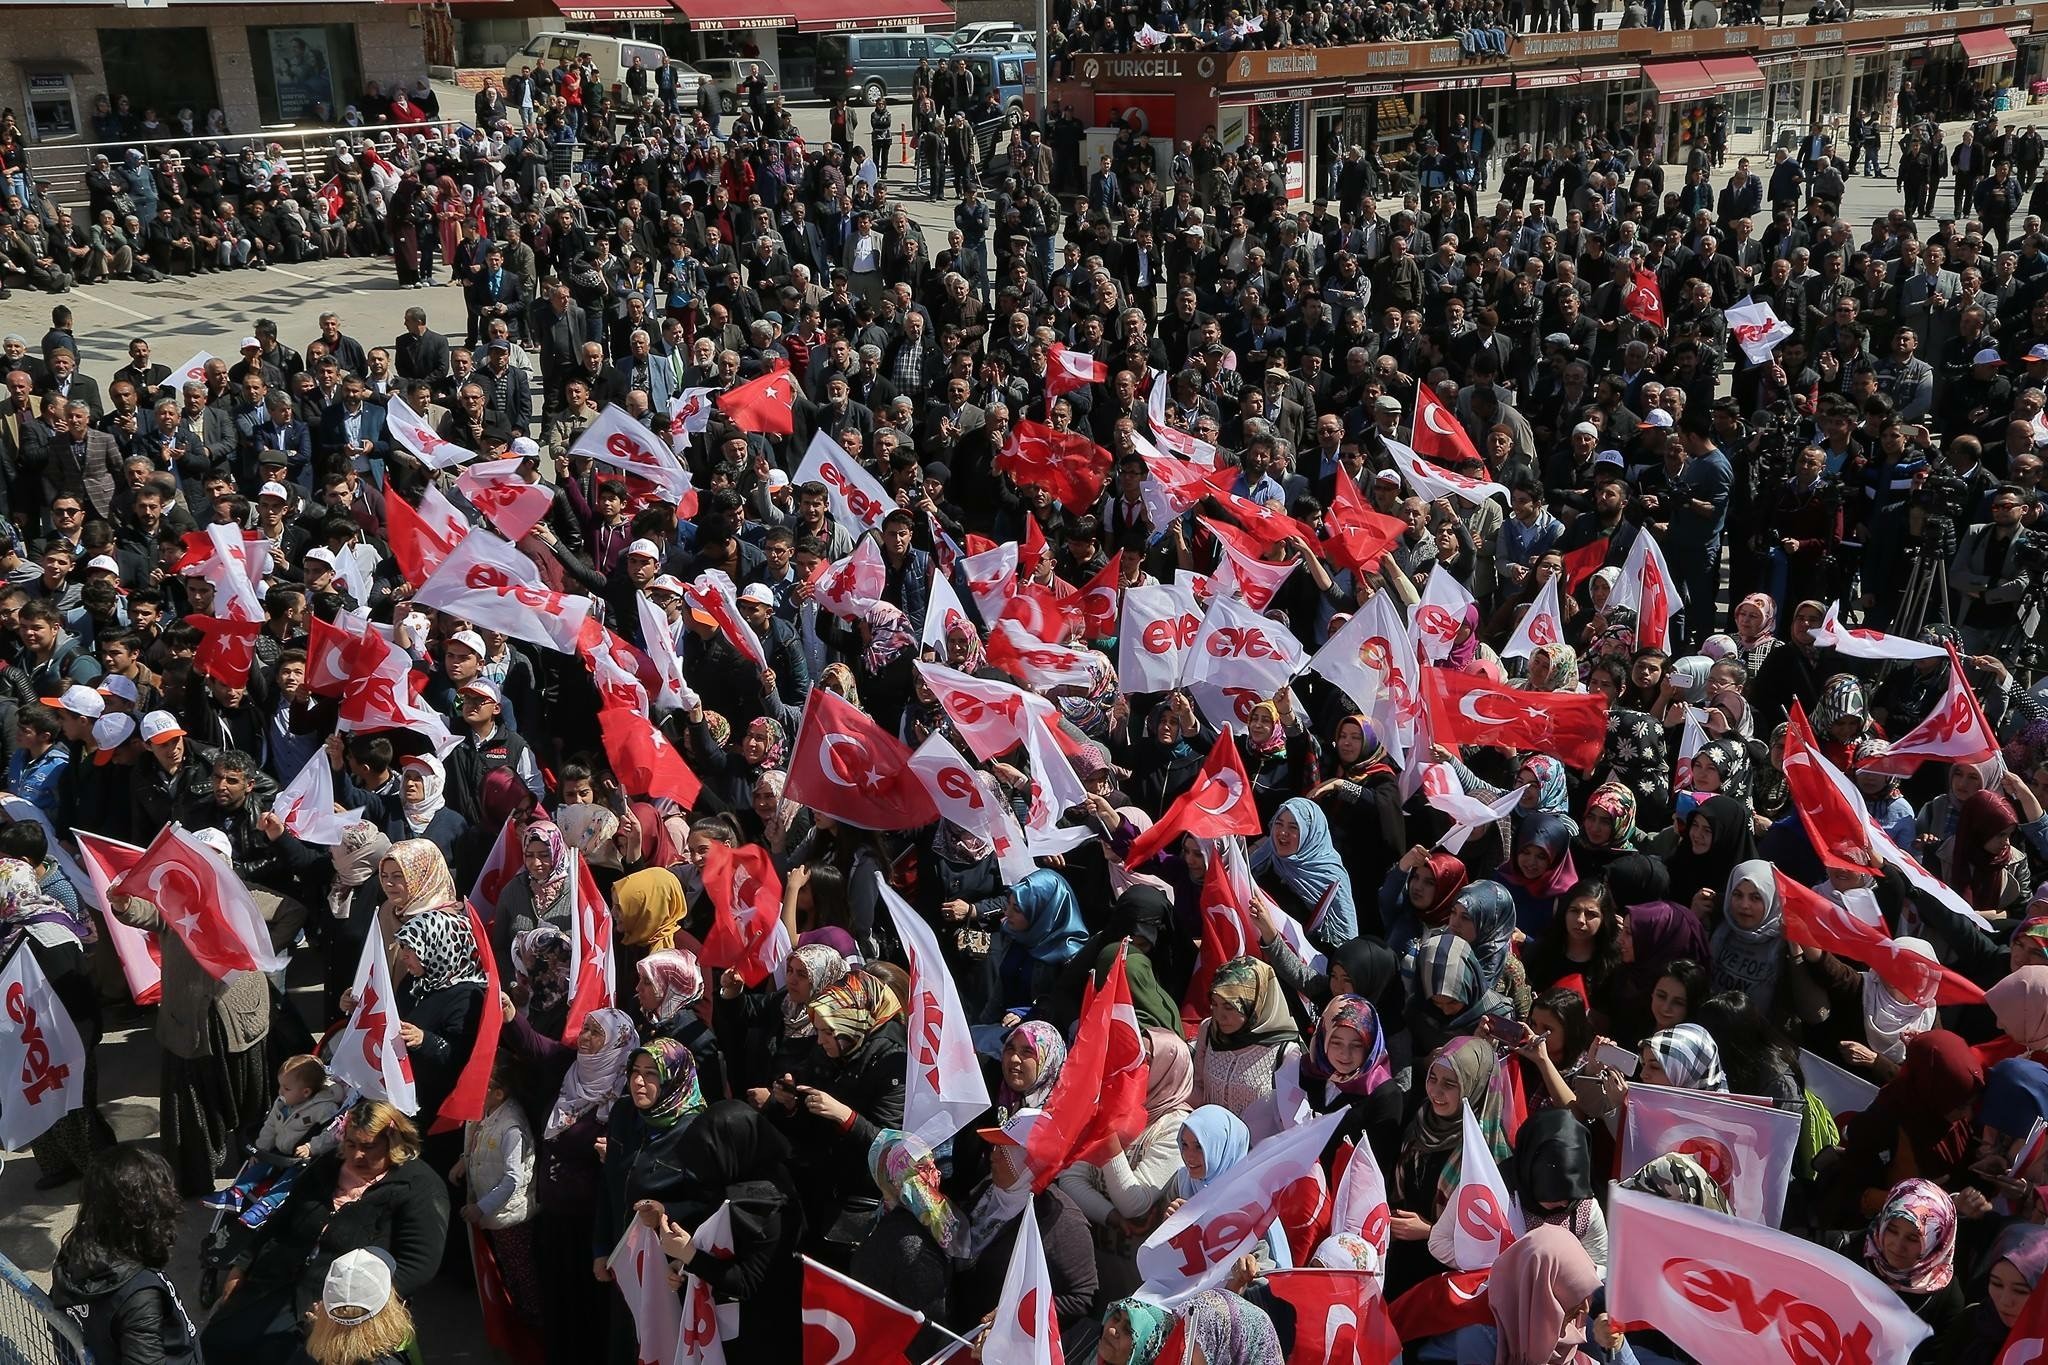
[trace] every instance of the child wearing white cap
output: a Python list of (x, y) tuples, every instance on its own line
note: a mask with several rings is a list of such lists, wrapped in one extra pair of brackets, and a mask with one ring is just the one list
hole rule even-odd
[(408, 1306), (394, 1293), (391, 1264), (382, 1251), (371, 1249), (346, 1252), (330, 1265), (318, 1305), (311, 1313), (304, 1351), (318, 1365), (405, 1365), (406, 1351), (416, 1332)]

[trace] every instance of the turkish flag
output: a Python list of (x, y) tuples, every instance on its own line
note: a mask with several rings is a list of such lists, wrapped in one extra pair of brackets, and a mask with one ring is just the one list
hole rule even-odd
[(1606, 538), (1598, 538), (1576, 549), (1562, 553), (1565, 580), (1567, 589), (1574, 592), (1604, 566), (1608, 554), (1610, 543)]
[(1136, 869), (1160, 852), (1174, 845), (1184, 833), (1210, 839), (1230, 834), (1259, 835), (1264, 830), (1231, 728), (1221, 730), (1193, 784), (1181, 794), (1154, 824), (1134, 840), (1126, 859), (1126, 868)]
[(750, 988), (758, 986), (776, 972), (792, 948), (781, 918), (783, 887), (767, 849), (753, 843), (737, 850), (712, 840), (706, 846), (701, 867), (703, 885), (715, 911), (714, 925), (699, 949), (698, 958), (706, 968), (732, 968)]
[(1016, 421), (1010, 439), (994, 460), (995, 468), (1021, 486), (1039, 486), (1048, 489), (1062, 506), (1075, 515), (1092, 510), (1101, 496), (1105, 473), (1114, 462), (1111, 453), (1077, 432), (1063, 432), (1030, 420)]
[(2048, 1291), (2048, 1279), (2044, 1279), (2030, 1292), (2021, 1313), (2015, 1321), (1993, 1365), (2037, 1365), (2048, 1358)]
[(516, 814), (507, 817), (469, 895), (470, 902), (480, 909), (487, 923), (494, 922), (500, 897), (513, 878), (523, 870), (521, 848), (522, 826)]
[(847, 619), (864, 619), (886, 589), (887, 568), (875, 539), (863, 536), (851, 553), (842, 559), (818, 566), (811, 580), (813, 596), (820, 608), (832, 615)]
[(571, 957), (568, 976), (571, 987), (568, 1013), (561, 1041), (573, 1047), (585, 1017), (595, 1009), (610, 1007), (613, 1002), (613, 923), (610, 910), (581, 854), (573, 849), (563, 854), (571, 863), (569, 882), (571, 893)]
[(1181, 1019), (1190, 1034), (1210, 1012), (1210, 987), (1216, 969), (1238, 957), (1263, 958), (1258, 931), (1251, 909), (1254, 892), (1240, 838), (1228, 837), (1207, 841), (1208, 874), (1204, 880), (1200, 902), (1203, 922), (1199, 959), (1182, 1002)]
[(762, 434), (791, 435), (794, 428), (793, 410), (795, 383), (786, 366), (779, 366), (761, 377), (737, 386), (718, 396), (715, 404), (740, 430)]
[(204, 637), (193, 657), (193, 667), (204, 675), (232, 689), (246, 688), (254, 659), (255, 642), (261, 630), (261, 622), (212, 615), (191, 614), (184, 618), (185, 624), (199, 630)]
[(1323, 553), (1330, 561), (1357, 572), (1369, 572), (1408, 529), (1406, 522), (1377, 512), (1369, 506), (1342, 464), (1337, 467), (1335, 490), (1331, 504), (1325, 515), (1326, 536), (1321, 545)]
[(451, 1131), (463, 1123), (483, 1117), (485, 1097), (503, 1023), (501, 1010), (494, 1006), (502, 988), (500, 971), (484, 924), (475, 905), (466, 898), (464, 908), (486, 981), (476, 1040), (453, 1088), (441, 1105), (429, 1131), (433, 1133)]
[(1389, 1308), (1389, 1317), (1403, 1343), (1419, 1342), (1469, 1326), (1493, 1323), (1488, 1292), (1489, 1268), (1470, 1271), (1447, 1271), (1427, 1278), (1395, 1299)]
[(422, 733), (430, 738), (436, 752), (444, 754), (457, 743), (442, 717), (417, 699), (424, 681), (411, 669), (411, 656), (375, 630), (369, 631), (349, 654), (353, 672), (338, 708), (338, 728), (344, 731), (373, 732), (383, 730), (397, 730)]
[(154, 906), (196, 962), (217, 981), (236, 970), (281, 970), (287, 963), (270, 945), (268, 929), (242, 881), (227, 860), (174, 822), (160, 831), (137, 860), (108, 887), (108, 896), (140, 899)]
[(330, 219), (339, 219), (344, 202), (344, 198), (338, 175), (323, 184), (315, 191), (315, 195), (325, 206)]
[(508, 541), (518, 541), (543, 520), (553, 507), (554, 493), (544, 484), (527, 482), (518, 472), (523, 460), (517, 457), (473, 464), (464, 469), (457, 478), (457, 487)]
[(1477, 461), (1481, 458), (1462, 424), (1453, 412), (1425, 385), (1417, 385), (1416, 410), (1412, 427), (1412, 447), (1416, 453), (1436, 463), (1449, 464)]
[(687, 810), (694, 806), (701, 792), (701, 783), (669, 740), (645, 715), (616, 706), (606, 706), (599, 711), (601, 738), (611, 767), (627, 795), (669, 797)]
[[(1127, 1146), (1140, 1136), (1148, 1123), (1145, 1102), (1149, 1071), (1145, 1039), (1132, 1004), (1125, 967), (1125, 949), (1120, 949), (1111, 969), (1099, 990), (1089, 975), (1070, 1061), (1077, 1055), (1101, 1050), (1099, 1090), (1073, 1145), (1071, 1162), (1097, 1164), (1111, 1159), (1110, 1138)], [(1092, 1058), (1083, 1058), (1084, 1071), (1096, 1069)], [(1057, 1086), (1047, 1108), (1057, 1099)], [(1050, 1183), (1050, 1174), (1037, 1187)]]
[(1233, 486), (1242, 475), (1238, 469), (1232, 467), (1218, 471), (1203, 481), (1203, 490), (1229, 510), (1262, 550), (1291, 537), (1298, 537), (1312, 548), (1319, 542), (1314, 531), (1305, 524), (1263, 503), (1256, 502), (1233, 491)]
[[(647, 656), (594, 618), (586, 621), (577, 642), (577, 653), (590, 671), (602, 710), (617, 709), (643, 715), (651, 715), (648, 686), (641, 674), (641, 665)], [(659, 687), (659, 678), (650, 670), (648, 677)]]
[[(1088, 652), (1039, 640), (1006, 609), (1005, 614), (994, 623), (985, 646), (985, 656), (989, 665), (1034, 687), (1042, 689), (1068, 685), (1088, 687), (1096, 680), (1088, 664)], [(1013, 599), (1012, 606), (1022, 599)]]
[(358, 671), (353, 661), (361, 653), (361, 642), (369, 632), (368, 621), (344, 610), (331, 623), (314, 616), (308, 616), (307, 674), (306, 678), (308, 689), (317, 695), (337, 698), (345, 694), (349, 680)]
[(862, 711), (827, 690), (813, 688), (791, 751), (785, 797), (860, 828), (882, 830), (918, 829), (936, 822), (937, 811), (910, 765), (910, 750)]
[(1816, 646), (1831, 647), (1848, 656), (1885, 662), (1902, 662), (1943, 657), (1946, 646), (1931, 644), (1866, 628), (1849, 628), (1840, 621), (1838, 604), (1830, 602), (1821, 627), (1810, 633)]
[(1091, 640), (1104, 640), (1117, 635), (1120, 613), (1121, 595), (1118, 557), (1111, 557), (1098, 574), (1074, 593), (1059, 600), (1062, 611), (1076, 611), (1084, 620), (1084, 638)]
[(354, 1007), (335, 1041), (330, 1068), (334, 1076), (368, 1097), (384, 1100), (410, 1117), (418, 1112), (417, 1090), (411, 1061), (400, 1033), (400, 1020), (395, 988), (389, 971), (388, 950), (380, 933), (368, 934), (353, 983)]
[(1073, 592), (1063, 596), (1053, 588), (1039, 583), (1022, 583), (1017, 585), (997, 615), (997, 620), (1015, 622), (1036, 640), (1055, 645), (1064, 643), (1073, 631), (1085, 627), (1085, 617)]
[(1431, 667), (1420, 669), (1420, 701), (1433, 726), (1437, 742), (1452, 745), (1485, 745), (1531, 750), (1554, 755), (1572, 767), (1589, 771), (1598, 761), (1605, 746), (1609, 704), (1602, 694), (1528, 693), (1455, 670)]
[(803, 1337), (803, 1365), (901, 1365), (925, 1318), (920, 1314), (805, 1256), (802, 1313)]
[[(970, 1023), (951, 970), (945, 960), (933, 927), (897, 894), (878, 869), (874, 874), (877, 891), (901, 939), (909, 965), (911, 986), (904, 1002), (908, 1051), (902, 1127), (933, 1145), (942, 1144), (989, 1107), (989, 1093), (974, 1048)], [(936, 732), (926, 740), (944, 742)]]
[(1052, 1287), (1045, 1259), (1037, 1216), (1028, 1212), (1017, 1221), (1018, 1230), (1009, 1266), (989, 1329), (982, 1340), (981, 1358), (1004, 1365), (1060, 1365), (1064, 1358)]
[(681, 1302), (668, 1283), (669, 1262), (659, 1243), (659, 1234), (628, 1209), (626, 1229), (605, 1263), (623, 1298), (635, 1330), (637, 1365), (665, 1365), (681, 1329)]
[(1401, 1355), (1401, 1341), (1373, 1276), (1350, 1270), (1294, 1269), (1267, 1273), (1265, 1281), (1269, 1291), (1293, 1307), (1295, 1314), (1294, 1348), (1287, 1358), (1287, 1365), (1389, 1365)]
[(399, 395), (393, 393), (387, 401), (387, 423), (392, 436), (404, 447), (430, 468), (440, 470), (476, 458), (477, 452), (440, 438), (418, 413), (414, 412)]
[(1036, 572), (1048, 549), (1048, 543), (1036, 514), (1027, 510), (1023, 537), (1017, 552), (1016, 563), (1019, 576), (1027, 579)]
[[(130, 926), (109, 911), (102, 916), (102, 926), (116, 955), (135, 1004), (144, 1006), (158, 1003), (161, 997), (161, 949), (157, 934)], [(100, 906), (109, 905), (109, 886), (142, 856), (144, 849), (82, 830), (74, 830), (81, 864), (91, 884), (92, 893)]]
[(1654, 536), (1646, 530), (1635, 536), (1607, 604), (1608, 608), (1627, 607), (1635, 611), (1637, 618), (1636, 634), (1638, 647), (1664, 649), (1671, 647), (1669, 624), (1681, 606), (1674, 578)]
[(1869, 965), (1901, 998), (1920, 1004), (1958, 1005), (1983, 1003), (1985, 991), (1952, 970), (1912, 950), (1902, 948), (1889, 935), (1779, 870), (1775, 874), (1784, 917), (1784, 930), (1787, 940)]
[(1218, 591), (1228, 594), (1233, 587), (1245, 606), (1256, 612), (1264, 612), (1298, 565), (1296, 560), (1270, 561), (1261, 558), (1265, 547), (1234, 524), (1199, 516), (1198, 521), (1217, 541), (1223, 555), (1214, 577)]
[(387, 479), (384, 489), (389, 548), (407, 583), (416, 587), (426, 582), (466, 532), (467, 524), (456, 514), (457, 525), (436, 517), (428, 504), (436, 497), (453, 512), (453, 506), (431, 484), (420, 508), (416, 509), (394, 491)]
[(1108, 367), (1105, 363), (1084, 352), (1068, 350), (1063, 344), (1054, 343), (1049, 349), (1045, 391), (1048, 402), (1064, 394), (1096, 384), (1107, 383)]
[(1624, 305), (1627, 312), (1652, 326), (1660, 328), (1666, 326), (1666, 313), (1656, 277), (1646, 270), (1636, 269)]
[(1978, 763), (1999, 752), (1999, 744), (1963, 671), (1962, 660), (1950, 646), (1950, 681), (1942, 699), (1918, 726), (1892, 743), (1889, 753), (1869, 760), (1862, 767), (1896, 776), (1909, 776), (1927, 759), (1953, 763)]
[(1535, 600), (1521, 617), (1510, 640), (1501, 652), (1503, 658), (1530, 658), (1537, 648), (1559, 642), (1562, 637), (1562, 615), (1558, 577), (1552, 576), (1545, 581)]

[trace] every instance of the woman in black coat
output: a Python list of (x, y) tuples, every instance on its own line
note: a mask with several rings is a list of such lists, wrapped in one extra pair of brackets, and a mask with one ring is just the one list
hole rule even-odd
[(897, 996), (881, 979), (856, 969), (811, 999), (809, 1011), (816, 1029), (818, 1050), (792, 1093), (778, 1091), (772, 1116), (803, 1160), (797, 1171), (813, 1245), (837, 1247), (836, 1263), (844, 1264), (844, 1251), (865, 1236), (880, 1202), (867, 1163), (867, 1153), (881, 1130), (902, 1127), (907, 1060), (905, 1025)]
[(86, 1344), (99, 1365), (174, 1365), (194, 1358), (196, 1339), (188, 1317), (163, 1270), (171, 1257), (182, 1207), (172, 1170), (154, 1151), (126, 1145), (103, 1154), (87, 1173), (76, 1222), (63, 1240), (53, 1272), (52, 1297), (57, 1306), (77, 1312)]
[(954, 1271), (953, 1253), (961, 1248), (962, 1221), (940, 1186), (940, 1174), (930, 1146), (915, 1135), (892, 1129), (881, 1132), (869, 1151), (868, 1164), (885, 1208), (881, 1220), (854, 1251), (848, 1274), (866, 1286), (924, 1315), (928, 1323), (912, 1341), (909, 1353), (914, 1359), (925, 1360), (948, 1344), (946, 1336), (930, 1323), (950, 1325), (949, 1301)]
[(421, 1139), (411, 1122), (384, 1101), (364, 1100), (350, 1113), (339, 1152), (316, 1160), (301, 1173), (285, 1201), (264, 1224), (229, 1274), (221, 1300), (201, 1338), (208, 1365), (270, 1365), (287, 1357), (299, 1340), (299, 1325), (320, 1295), (329, 1264), (345, 1252), (372, 1248), (387, 1252), (394, 1261), (393, 1288), (402, 1298), (420, 1293), (440, 1266), (449, 1219), (445, 1182), (418, 1159)]
[[(398, 1007), (402, 1036), (411, 1063), (419, 1113), (430, 1123), (454, 1087), (475, 1045), (487, 983), (467, 920), (445, 911), (430, 911), (407, 920), (397, 931)], [(461, 1152), (457, 1134), (446, 1161), (434, 1160), (437, 1169), (446, 1169)]]

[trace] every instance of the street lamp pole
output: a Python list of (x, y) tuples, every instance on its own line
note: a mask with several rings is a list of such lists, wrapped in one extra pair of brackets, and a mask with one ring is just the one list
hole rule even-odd
[(1035, 84), (1037, 104), (1035, 117), (1041, 127), (1047, 127), (1047, 112), (1049, 97), (1049, 0), (1035, 0), (1036, 22), (1035, 46), (1036, 52), (1036, 79)]

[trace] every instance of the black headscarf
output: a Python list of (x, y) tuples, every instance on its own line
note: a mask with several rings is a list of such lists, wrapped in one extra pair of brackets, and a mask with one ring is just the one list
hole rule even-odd
[(1571, 1204), (1594, 1197), (1591, 1150), (1585, 1125), (1566, 1108), (1550, 1106), (1528, 1115), (1516, 1137), (1511, 1163), (1517, 1197), (1527, 1211), (1544, 1212), (1542, 1205)]
[(1689, 827), (1679, 833), (1679, 846), (1667, 861), (1670, 898), (1687, 905), (1701, 888), (1711, 889), (1718, 897), (1724, 891), (1735, 864), (1755, 858), (1750, 812), (1742, 803), (1730, 797), (1716, 794), (1700, 805), (1694, 815), (1706, 818), (1713, 836), (1709, 850), (1703, 854), (1693, 852)]
[(741, 1100), (724, 1100), (710, 1106), (696, 1119), (678, 1145), (675, 1158), (691, 1197), (707, 1199), (713, 1211), (732, 1186), (754, 1181), (764, 1181), (788, 1188), (790, 1184), (788, 1167), (793, 1151), (788, 1141), (753, 1105)]
[(1351, 993), (1362, 997), (1372, 1004), (1380, 1019), (1383, 1033), (1406, 1032), (1407, 989), (1399, 974), (1399, 958), (1391, 948), (1375, 939), (1361, 937), (1352, 939), (1332, 949), (1328, 956), (1331, 964), (1343, 966), (1351, 980)]
[(1641, 853), (1626, 853), (1614, 859), (1607, 868), (1606, 880), (1611, 897), (1617, 906), (1641, 905), (1670, 899), (1670, 874), (1664, 863), (1649, 855)]

